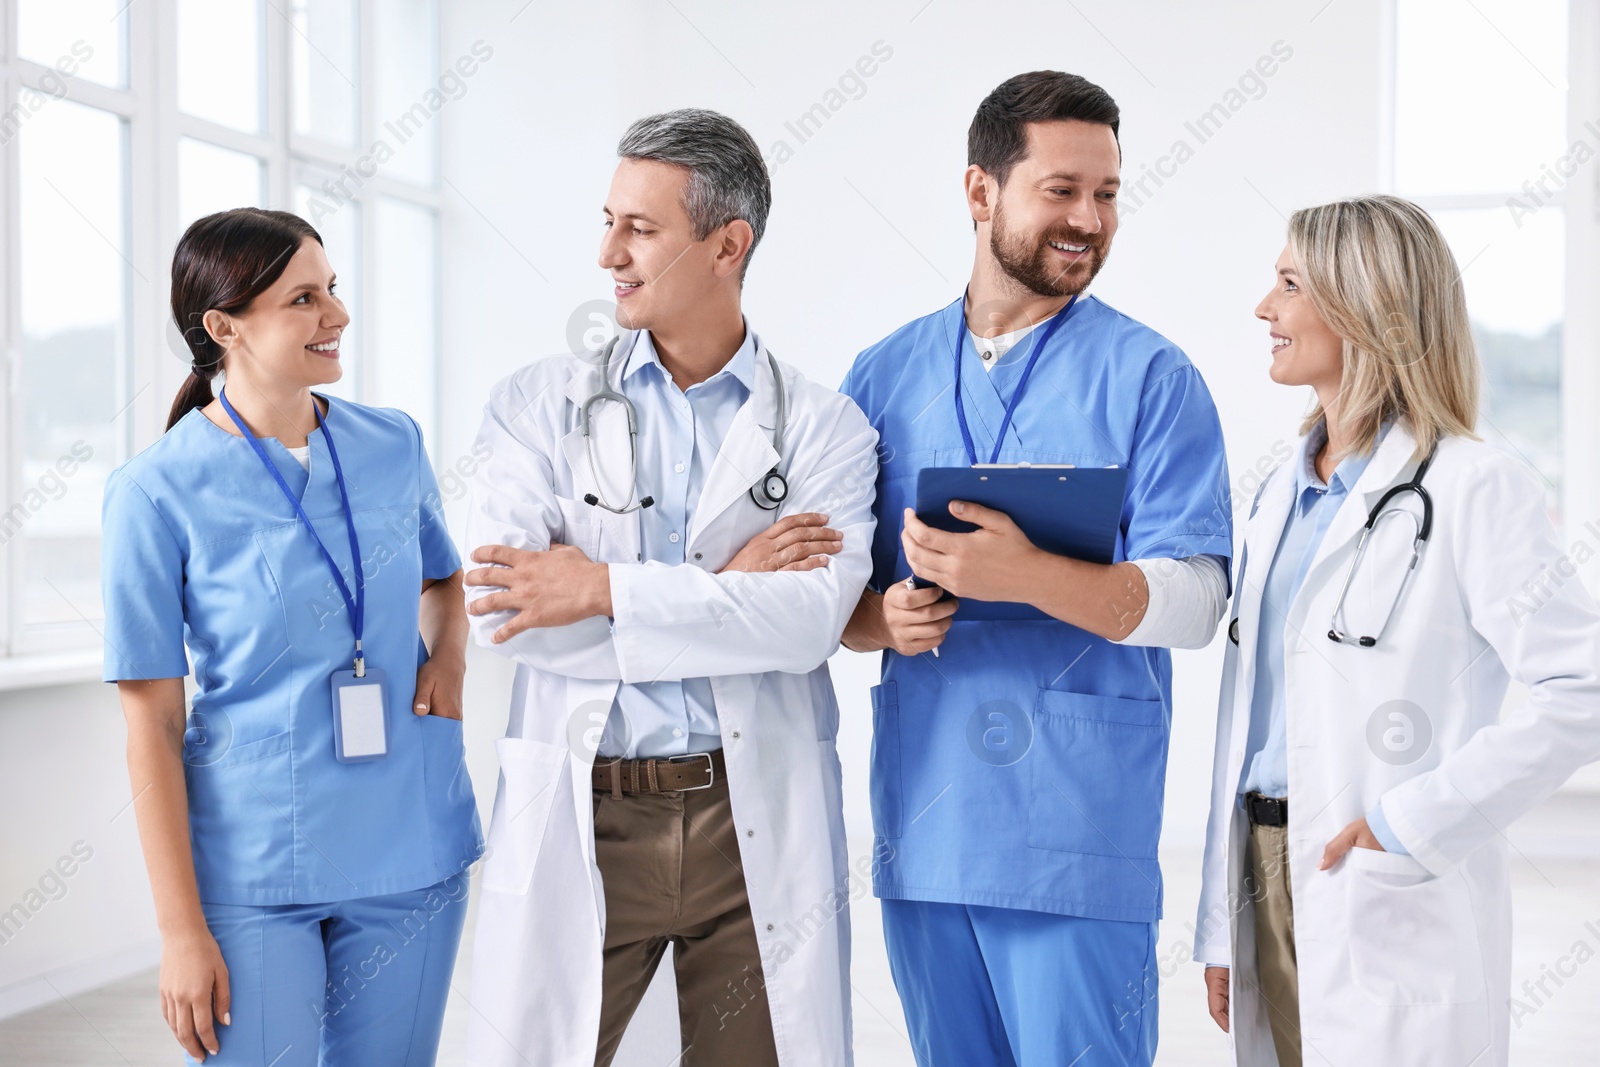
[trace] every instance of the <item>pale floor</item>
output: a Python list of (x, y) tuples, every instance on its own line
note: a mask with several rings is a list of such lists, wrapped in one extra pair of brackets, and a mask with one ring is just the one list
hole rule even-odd
[[(1600, 800), (1560, 799), (1514, 828), (1515, 936), (1513, 995), (1584, 942), (1586, 959), (1600, 950)], [(174, 1067), (183, 1061), (156, 1009), (156, 972), (151, 972), (0, 1022), (0, 1065), (19, 1067)], [(1513, 1027), (1512, 1063), (1540, 1067), (1595, 1063), (1600, 1042), (1600, 965), (1585, 963), (1559, 986), (1546, 980), (1551, 996), (1525, 1000), (1529, 1009)], [(913, 1060), (882, 944), (877, 903), (869, 897), (853, 907), (855, 1050), (861, 1067), (912, 1067)], [(1187, 963), (1166, 968), (1160, 988), (1160, 1048), (1156, 1063), (1164, 1067), (1226, 1064), (1226, 1040), (1206, 1015), (1199, 967)], [(1165, 856), (1168, 919), (1163, 922), (1159, 958), (1169, 960), (1185, 955), (1198, 887), (1198, 853), (1176, 852)], [(460, 1067), (464, 1062), (471, 919), (448, 1008), (439, 1065)], [(670, 1002), (658, 1002), (658, 1010), (642, 1009), (636, 1024), (671, 1023)], [(626, 1044), (617, 1066), (629, 1057)]]

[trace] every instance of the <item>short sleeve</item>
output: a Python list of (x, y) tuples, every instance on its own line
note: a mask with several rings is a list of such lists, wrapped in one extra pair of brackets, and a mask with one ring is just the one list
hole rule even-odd
[(420, 429), (412, 419), (412, 427), (417, 439), (417, 460), (419, 468), (419, 542), (421, 554), (422, 575), (425, 580), (442, 579), (454, 574), (461, 566), (460, 555), (449, 533), (443, 510), (443, 504), (433, 467), (422, 440)]
[(1124, 507), (1125, 555), (1130, 560), (1157, 558), (1181, 559), (1207, 554), (1232, 559), (1232, 512), (1224, 443), (1217, 411), (1197, 369), (1186, 363), (1147, 386), (1141, 399), (1138, 426), (1129, 461), (1130, 482)]
[(104, 611), (104, 681), (145, 680), (188, 676), (189, 667), (184, 644), (185, 623), (183, 609), (184, 555), (167, 522), (141, 487), (120, 471), (113, 474), (106, 484), (102, 515), (102, 592)]

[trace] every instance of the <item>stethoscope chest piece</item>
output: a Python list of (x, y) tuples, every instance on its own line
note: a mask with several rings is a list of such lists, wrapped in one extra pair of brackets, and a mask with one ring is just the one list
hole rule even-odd
[(749, 491), (754, 502), (764, 510), (773, 510), (779, 507), (787, 498), (789, 491), (786, 480), (775, 466)]

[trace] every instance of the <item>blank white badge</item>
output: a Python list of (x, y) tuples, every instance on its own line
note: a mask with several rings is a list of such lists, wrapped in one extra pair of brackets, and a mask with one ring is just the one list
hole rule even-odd
[(388, 754), (385, 705), (386, 680), (383, 670), (369, 667), (361, 678), (352, 671), (335, 672), (332, 679), (332, 700), (335, 726), (336, 758), (343, 762), (358, 762), (378, 759)]

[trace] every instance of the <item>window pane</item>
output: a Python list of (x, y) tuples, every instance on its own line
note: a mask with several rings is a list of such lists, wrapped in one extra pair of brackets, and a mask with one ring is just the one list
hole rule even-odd
[(1399, 0), (1397, 11), (1396, 118), (1396, 188), (1407, 195), (1521, 191), (1524, 181), (1537, 181), (1566, 151), (1566, 53), (1568, 40), (1566, 3), (1556, 0)]
[(376, 245), (371, 280), (373, 299), (373, 359), (368, 365), (369, 385), (367, 396), (371, 403), (400, 408), (413, 416), (422, 427), (426, 441), (436, 441), (437, 394), (436, 227), (433, 211), (386, 197), (377, 199), (373, 213)]
[(4, 538), (14, 536), (21, 525), (22, 623), (72, 622), (99, 616), (99, 509), (105, 476), (120, 462), (125, 434), (128, 264), (125, 199), (125, 127), (115, 116), (65, 101), (51, 101), (28, 121), (20, 133), (20, 263), (25, 420), (21, 499), (5, 515)]
[(1432, 213), (1449, 241), (1462, 272), (1469, 312), (1486, 371), (1478, 432), (1488, 441), (1522, 457), (1544, 475), (1551, 516), (1559, 523), (1560, 488), (1563, 471), (1560, 398), (1560, 341), (1563, 312), (1564, 247), (1565, 213), (1548, 207), (1530, 216), (1514, 220), (1506, 210), (1442, 211)]
[(244, 206), (265, 207), (262, 191), (263, 168), (260, 158), (184, 137), (179, 143), (179, 200), (180, 226), (185, 228), (196, 219), (216, 212)]
[(357, 15), (354, 0), (293, 0), (292, 25), (294, 120), (296, 132), (354, 148), (358, 131)]
[[(435, 33), (436, 15), (433, 0), (394, 0), (378, 7), (374, 19), (376, 66), (375, 83), (377, 119), (382, 124), (376, 135), (394, 150), (394, 157), (382, 165), (387, 175), (431, 186), (436, 179), (437, 114), (444, 101), (465, 94), (467, 82), (458, 70), (447, 75), (442, 89)], [(477, 60), (469, 56), (467, 61), (475, 67)]]
[(339, 381), (321, 389), (332, 395), (351, 400), (361, 400), (361, 350), (365, 324), (360, 319), (361, 272), (359, 233), (360, 212), (359, 205), (332, 197), (324, 190), (299, 184), (296, 188), (296, 211), (317, 230), (323, 241), (325, 253), (337, 279), (336, 292), (351, 315), (351, 321), (342, 335), (340, 358), (343, 374)]
[(125, 18), (126, 0), (21, 0), (18, 10), (17, 47), (19, 55), (68, 74), (119, 87), (126, 83)]
[(178, 7), (178, 92), (180, 109), (192, 115), (249, 132), (261, 130), (261, 24), (262, 12), (258, 0), (180, 0)]

